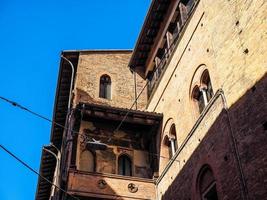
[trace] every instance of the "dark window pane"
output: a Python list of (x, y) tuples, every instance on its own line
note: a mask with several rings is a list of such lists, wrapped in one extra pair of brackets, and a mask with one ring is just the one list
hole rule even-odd
[(211, 170), (209, 167), (210, 166), (205, 165), (202, 169), (199, 176), (199, 189), (201, 197), (202, 200), (218, 200), (218, 197), (217, 192), (215, 179)]
[(204, 98), (202, 92), (199, 92), (199, 95), (197, 101), (198, 99), (199, 113), (201, 114), (205, 107)]
[(203, 200), (218, 200), (217, 192), (215, 183), (213, 187), (212, 185), (212, 189), (211, 187), (209, 191), (207, 191), (207, 192), (204, 196)]
[(193, 92), (192, 96), (195, 101), (196, 101), (199, 111), (200, 115), (205, 107), (204, 99), (203, 94), (200, 90), (199, 87), (195, 87), (193, 91)]
[(203, 73), (201, 82), (202, 82), (204, 89), (205, 87), (207, 98), (208, 103), (211, 98), (212, 98), (213, 94), (214, 96), (212, 86), (208, 70), (205, 70)]
[(118, 162), (118, 172), (120, 175), (131, 176), (132, 174), (132, 170), (131, 161), (129, 157), (125, 155), (123, 155), (119, 157)]
[(111, 99), (111, 80), (109, 76), (107, 75), (103, 75), (102, 77), (101, 75), (100, 82), (99, 97), (109, 99)]
[(208, 102), (212, 97), (213, 95), (213, 91), (210, 79), (209, 80), (207, 84), (207, 98)]
[(195, 3), (195, 0), (184, 0), (180, 1), (186, 6), (187, 13), (191, 13), (190, 12), (192, 9)]
[(168, 148), (169, 154), (169, 158), (172, 158), (173, 157), (172, 152), (172, 148), (170, 142)]

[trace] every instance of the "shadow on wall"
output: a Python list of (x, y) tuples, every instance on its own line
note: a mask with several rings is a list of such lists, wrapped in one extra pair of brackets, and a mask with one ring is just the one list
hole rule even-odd
[[(229, 108), (228, 112), (224, 109), (217, 118), (203, 139), (199, 144), (192, 154), (189, 160), (181, 161), (185, 163), (182, 169), (162, 196), (162, 200), (191, 199), (215, 199), (213, 198), (206, 198), (206, 195), (215, 193), (210, 190), (216, 188), (218, 199), (222, 199), (237, 200), (242, 199), (242, 195), (247, 195), (247, 199), (263, 199), (267, 197), (266, 183), (267, 181), (267, 147), (266, 143), (267, 139), (267, 74), (266, 74), (234, 104)], [(203, 166), (209, 166), (214, 177), (212, 182), (208, 175), (202, 180), (199, 179), (199, 174)], [(241, 171), (238, 163), (238, 159), (241, 164)], [(202, 190), (203, 184), (206, 188)], [(237, 153), (234, 152), (237, 148)], [(242, 173), (244, 178), (241, 177)]]

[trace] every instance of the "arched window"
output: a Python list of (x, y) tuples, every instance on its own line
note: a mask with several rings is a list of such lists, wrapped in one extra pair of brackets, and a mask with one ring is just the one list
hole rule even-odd
[(209, 166), (205, 165), (200, 171), (198, 179), (198, 188), (201, 200), (218, 200), (218, 198), (216, 186), (216, 182), (212, 172)]
[(175, 124), (172, 124), (170, 130), (169, 134), (170, 148), (170, 155), (171, 155), (170, 157), (174, 156), (175, 153), (178, 148), (178, 146), (176, 132)]
[(100, 78), (100, 84), (99, 97), (107, 99), (111, 99), (111, 78), (107, 75), (102, 75)]
[(94, 156), (91, 151), (86, 150), (81, 153), (80, 162), (80, 170), (82, 171), (93, 172), (95, 168), (95, 161)]
[(200, 86), (195, 86), (192, 93), (192, 98), (197, 102), (199, 110), (200, 115), (204, 109), (208, 104), (213, 95), (213, 91), (211, 82), (208, 70), (204, 70), (204, 71), (201, 76), (200, 81)]
[(128, 176), (132, 176), (132, 166), (131, 159), (126, 155), (120, 155), (118, 159), (118, 173), (121, 175)]

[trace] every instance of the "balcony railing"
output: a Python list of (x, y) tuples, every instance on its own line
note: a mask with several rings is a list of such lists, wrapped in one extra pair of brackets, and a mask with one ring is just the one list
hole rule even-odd
[(181, 6), (182, 2), (180, 2), (177, 8), (179, 8), (179, 14), (177, 18), (176, 17), (175, 22), (171, 22), (173, 23), (168, 26), (174, 25), (169, 41), (165, 41), (165, 42), (162, 49), (160, 49), (164, 51), (164, 54), (160, 57), (160, 61), (159, 62), (155, 64), (153, 72), (152, 72), (148, 78), (148, 97), (150, 97), (153, 91), (153, 90), (158, 83), (164, 71), (166, 70), (165, 67), (166, 64), (174, 50), (174, 48), (185, 26), (188, 20), (191, 15), (197, 4), (198, 0), (188, 0), (187, 2), (186, 0), (186, 5)]
[(155, 185), (153, 179), (149, 179), (133, 177), (117, 175), (113, 174), (105, 174), (73, 170), (69, 172), (68, 187), (68, 192), (72, 194), (77, 196), (110, 199), (116, 199), (118, 198), (129, 199), (133, 198), (134, 199), (146, 200), (155, 199)]

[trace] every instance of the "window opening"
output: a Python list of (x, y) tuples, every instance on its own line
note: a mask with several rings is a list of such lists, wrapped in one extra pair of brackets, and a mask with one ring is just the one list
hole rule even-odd
[(206, 107), (213, 96), (214, 95), (210, 78), (208, 71), (209, 70), (205, 70), (202, 75), (201, 78), (200, 82), (200, 86), (196, 86), (193, 90), (192, 96), (195, 101), (197, 101), (198, 106), (199, 110), (200, 115), (201, 114), (205, 107)]
[(107, 99), (111, 99), (111, 78), (107, 75), (102, 75), (100, 78), (100, 86), (99, 97)]
[(121, 155), (120, 157), (119, 155), (118, 164), (118, 173), (121, 175), (128, 176), (132, 176), (132, 166), (131, 159), (126, 155)]
[(203, 194), (202, 199), (203, 200), (218, 200), (217, 192), (216, 188), (216, 184), (212, 184), (210, 188), (207, 190), (205, 194)]
[(193, 91), (193, 98), (196, 102), (197, 100), (198, 110), (199, 108), (199, 113), (201, 114), (205, 107), (207, 103), (205, 96), (204, 98), (205, 93), (204, 90), (200, 90), (199, 87), (196, 87)]
[(195, 2), (195, 0), (182, 0), (181, 3), (184, 4), (185, 8), (186, 6), (186, 10), (187, 14), (189, 14), (194, 6)]
[(202, 84), (206, 91), (207, 101), (209, 101), (212, 97), (214, 95), (211, 82), (209, 74), (210, 73), (206, 70), (205, 70), (202, 76)]
[(201, 200), (218, 200), (218, 197), (217, 192), (215, 179), (211, 170), (208, 166), (204, 166), (201, 171), (199, 177), (199, 190), (201, 198)]

